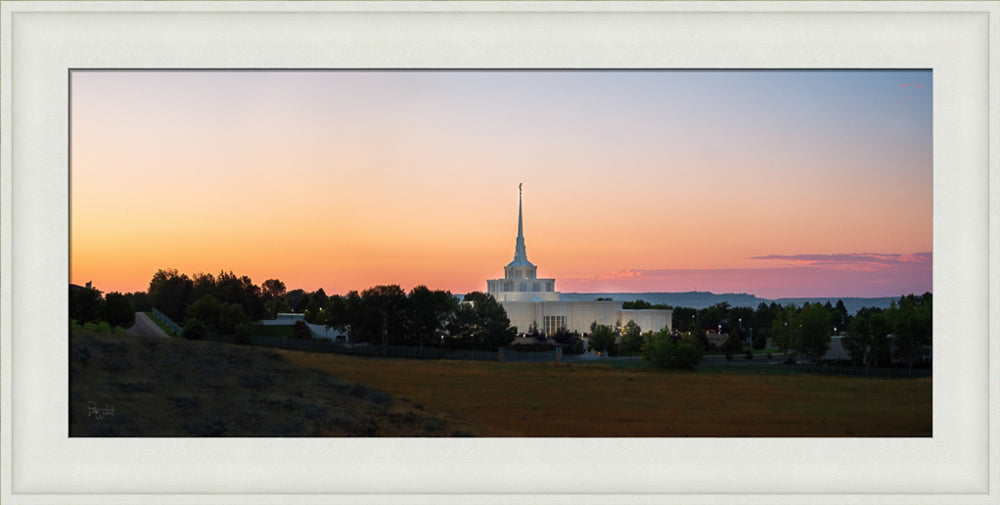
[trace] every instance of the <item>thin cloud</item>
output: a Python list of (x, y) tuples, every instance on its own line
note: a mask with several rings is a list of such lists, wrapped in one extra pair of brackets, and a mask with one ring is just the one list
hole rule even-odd
[(801, 266), (808, 266), (840, 269), (863, 270), (874, 270), (897, 266), (914, 266), (925, 265), (929, 268), (932, 263), (932, 252), (920, 252), (907, 254), (865, 253), (815, 254), (781, 255), (775, 254), (763, 256), (750, 257), (749, 259), (764, 260), (775, 260), (791, 262)]

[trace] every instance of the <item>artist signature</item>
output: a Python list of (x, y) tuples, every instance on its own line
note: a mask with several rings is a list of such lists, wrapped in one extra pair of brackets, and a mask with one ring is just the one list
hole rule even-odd
[(95, 418), (99, 420), (103, 420), (105, 416), (113, 417), (115, 410), (113, 406), (106, 406), (102, 409), (97, 407), (97, 403), (90, 401), (88, 403), (88, 418)]

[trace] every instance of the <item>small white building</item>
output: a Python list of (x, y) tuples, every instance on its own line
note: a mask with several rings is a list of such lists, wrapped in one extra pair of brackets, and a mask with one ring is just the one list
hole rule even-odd
[(504, 267), (504, 278), (487, 280), (487, 293), (493, 296), (505, 309), (512, 325), (517, 327), (519, 333), (525, 333), (533, 323), (546, 335), (550, 335), (561, 327), (581, 333), (589, 333), (591, 324), (595, 322), (615, 328), (623, 327), (631, 320), (638, 324), (642, 331), (658, 331), (664, 328), (671, 328), (672, 311), (647, 309), (639, 310), (624, 310), (620, 301), (560, 301), (560, 294), (555, 289), (555, 278), (537, 278), (537, 267), (527, 259), (523, 229), (522, 191), (519, 184), (518, 219), (518, 232), (513, 260)]

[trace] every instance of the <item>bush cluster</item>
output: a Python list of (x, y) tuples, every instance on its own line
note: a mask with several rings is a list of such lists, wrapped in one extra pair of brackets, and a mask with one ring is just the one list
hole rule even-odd
[(702, 351), (695, 341), (687, 341), (672, 335), (668, 331), (664, 330), (659, 332), (647, 334), (642, 349), (642, 356), (656, 367), (666, 369), (693, 369), (700, 363), (702, 356)]

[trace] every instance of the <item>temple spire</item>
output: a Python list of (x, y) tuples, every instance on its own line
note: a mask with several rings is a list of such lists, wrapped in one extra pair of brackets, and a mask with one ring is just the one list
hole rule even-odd
[(528, 262), (526, 252), (523, 233), (523, 222), (522, 199), (522, 189), (523, 183), (519, 183), (519, 204), (518, 227), (518, 235), (516, 241), (516, 246), (514, 260), (515, 263), (520, 262)]
[(519, 207), (518, 230), (518, 238), (523, 239), (523, 231), (522, 208), (522, 189), (523, 183), (519, 183)]

